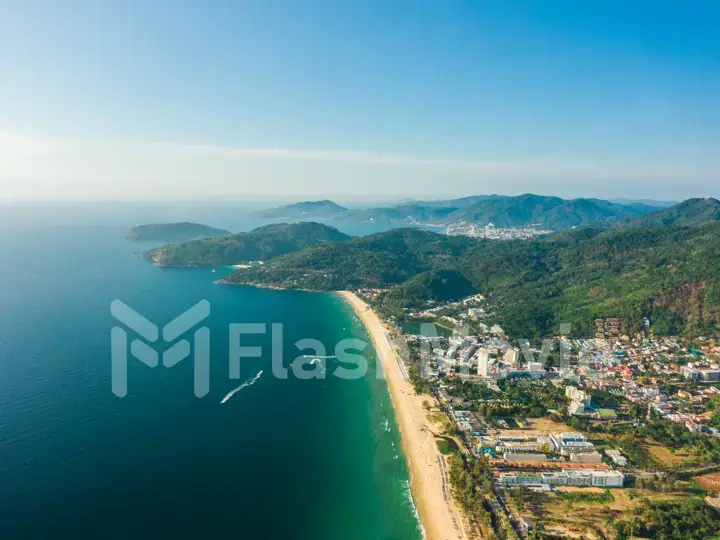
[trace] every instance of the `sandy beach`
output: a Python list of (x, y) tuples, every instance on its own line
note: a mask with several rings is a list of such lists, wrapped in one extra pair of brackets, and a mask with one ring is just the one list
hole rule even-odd
[(411, 489), (426, 536), (430, 540), (462, 540), (467, 538), (462, 517), (449, 495), (448, 474), (446, 461), (438, 449), (423, 407), (423, 402), (428, 401), (434, 405), (434, 399), (430, 396), (417, 396), (410, 382), (405, 379), (397, 354), (390, 343), (385, 325), (366, 303), (352, 292), (343, 291), (338, 293), (351, 304), (365, 325), (384, 368), (389, 389), (401, 433), (403, 448), (411, 474)]

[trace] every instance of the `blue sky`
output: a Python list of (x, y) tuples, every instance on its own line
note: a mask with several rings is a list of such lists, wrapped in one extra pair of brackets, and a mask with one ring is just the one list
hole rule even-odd
[(0, 197), (83, 198), (298, 196), (450, 196), (492, 192), (513, 193), (534, 192), (570, 196), (679, 198), (720, 194), (720, 5), (714, 2), (626, 1), (306, 1), (141, 1), (105, 2), (0, 0)]

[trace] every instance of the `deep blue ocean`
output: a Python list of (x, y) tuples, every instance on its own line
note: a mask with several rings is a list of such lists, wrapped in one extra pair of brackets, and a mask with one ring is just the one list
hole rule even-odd
[[(125, 229), (140, 223), (191, 220), (240, 232), (261, 224), (252, 218), (248, 205), (187, 203), (181, 204), (92, 204), (20, 204), (0, 206), (0, 539), (79, 539), (210, 538), (326, 540), (417, 539), (421, 537), (408, 486), (408, 474), (386, 385), (375, 377), (376, 360), (371, 345), (363, 352), (371, 364), (368, 376), (351, 382), (330, 376), (323, 380), (275, 379), (270, 372), (270, 334), (243, 337), (243, 346), (262, 346), (262, 358), (242, 360), (240, 380), (230, 380), (228, 363), (229, 323), (283, 323), (283, 361), (286, 366), (301, 353), (293, 344), (304, 337), (318, 339), (331, 351), (339, 340), (351, 337), (370, 341), (351, 309), (332, 294), (267, 290), (214, 284), (224, 269), (158, 269), (134, 254), (155, 245), (124, 240)], [(202, 299), (210, 301), (211, 369), (210, 392), (200, 400), (193, 395), (193, 359), (186, 358), (173, 367), (148, 367), (133, 359), (128, 362), (128, 395), (121, 399), (111, 393), (110, 330), (119, 323), (110, 315), (110, 303), (117, 298), (161, 327)], [(262, 369), (262, 376), (221, 405), (223, 396)], [(352, 235), (373, 232), (368, 226), (339, 226)], [(337, 360), (328, 359), (329, 372)]]

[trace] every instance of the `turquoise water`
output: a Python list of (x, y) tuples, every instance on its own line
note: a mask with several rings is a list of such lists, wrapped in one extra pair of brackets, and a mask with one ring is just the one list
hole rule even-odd
[[(228, 379), (228, 324), (245, 322), (282, 323), (285, 366), (301, 353), (293, 345), (299, 338), (317, 338), (331, 351), (340, 338), (368, 338), (349, 307), (334, 295), (213, 285), (219, 272), (155, 268), (132, 254), (148, 247), (122, 239), (124, 228), (149, 220), (145, 208), (128, 215), (128, 209), (48, 209), (17, 209), (0, 215), (0, 538), (114, 538), (381, 539), (416, 539), (421, 537), (408, 489), (408, 476), (386, 386), (375, 377), (375, 356), (369, 349), (370, 374), (354, 382), (330, 377), (324, 380), (275, 379), (270, 372), (270, 335), (243, 337), (243, 345), (263, 347), (262, 358), (242, 360), (240, 381)], [(211, 379), (209, 395), (199, 400), (193, 396), (193, 364), (187, 358), (171, 369), (160, 366), (152, 369), (132, 360), (128, 367), (128, 396), (120, 399), (110, 392), (110, 301), (121, 300), (161, 326), (203, 298), (211, 302)], [(221, 405), (223, 396), (262, 369), (264, 375)], [(250, 219), (228, 217), (211, 225), (249, 229)]]

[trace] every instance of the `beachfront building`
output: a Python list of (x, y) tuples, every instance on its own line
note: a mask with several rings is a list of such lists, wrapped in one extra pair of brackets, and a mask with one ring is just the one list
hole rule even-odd
[(624, 487), (624, 474), (618, 471), (606, 470), (570, 469), (554, 472), (531, 473), (513, 472), (497, 472), (499, 484), (503, 486), (567, 486), (610, 487)]

